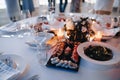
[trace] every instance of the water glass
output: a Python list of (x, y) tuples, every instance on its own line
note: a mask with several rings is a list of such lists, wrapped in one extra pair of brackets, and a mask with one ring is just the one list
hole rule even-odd
[(40, 44), (37, 50), (37, 55), (38, 61), (40, 64), (41, 65), (45, 65), (47, 61), (47, 57), (49, 57), (47, 55), (48, 49), (45, 48), (45, 49), (40, 48), (42, 47)]
[(45, 43), (46, 39), (46, 35), (41, 32), (39, 33), (38, 34), (35, 39), (37, 43), (37, 54), (38, 60), (41, 65), (44, 65), (47, 60), (47, 52), (48, 50), (46, 46), (45, 48), (46, 44)]

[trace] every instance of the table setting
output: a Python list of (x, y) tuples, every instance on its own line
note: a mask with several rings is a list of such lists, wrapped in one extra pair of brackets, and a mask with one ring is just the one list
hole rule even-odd
[[(5, 53), (6, 54), (0, 55), (0, 61), (1, 65), (0, 63), (1, 68), (1, 72), (0, 75), (1, 73), (1, 78), (0, 79), (5, 80), (17, 79), (24, 73), (28, 66), (27, 64), (21, 56), (13, 54), (9, 54)], [(22, 59), (24, 62), (21, 62)]]
[[(0, 50), (1, 53), (0, 58), (0, 62), (9, 68), (9, 67), (17, 71), (12, 75), (10, 75), (11, 79), (8, 78), (8, 80), (14, 80), (12, 79), (21, 80), (56, 80), (54, 79), (63, 80), (97, 80), (118, 80), (120, 79), (119, 75), (120, 71), (120, 50), (119, 52), (120, 46), (120, 26), (119, 21), (120, 23), (120, 17), (103, 15), (103, 16), (99, 15), (98, 14), (96, 18), (96, 15), (89, 14), (68, 13), (70, 14), (54, 14), (54, 16), (52, 16), (52, 22), (50, 18), (50, 17), (46, 15), (33, 17), (19, 21), (15, 23), (11, 23), (3, 26), (0, 29), (0, 45), (1, 43)], [(4, 79), (4, 75), (0, 73), (1, 79), (5, 80)], [(12, 77), (15, 73), (15, 77), (13, 79)], [(6, 69), (5, 67), (1, 67), (2, 69)]]

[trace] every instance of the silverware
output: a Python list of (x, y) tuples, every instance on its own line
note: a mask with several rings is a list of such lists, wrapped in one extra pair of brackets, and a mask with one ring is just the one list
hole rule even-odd
[(14, 64), (12, 58), (7, 56), (6, 58), (2, 60), (2, 61), (8, 65), (9, 66), (13, 68), (14, 68)]
[(40, 79), (39, 75), (34, 75), (28, 79), (26, 80), (40, 80)]

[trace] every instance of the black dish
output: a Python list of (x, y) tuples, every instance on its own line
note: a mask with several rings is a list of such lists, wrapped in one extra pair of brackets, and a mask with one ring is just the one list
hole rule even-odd
[[(59, 45), (65, 44), (63, 45), (65, 46), (61, 48), (60, 46), (59, 49), (56, 53), (55, 51), (58, 49), (54, 49), (56, 50), (52, 52), (55, 53), (51, 56), (46, 65), (48, 67), (58, 68), (61, 69), (65, 69), (69, 71), (73, 71), (77, 72), (79, 70), (79, 66), (80, 58), (77, 52), (77, 46), (76, 48), (73, 44), (72, 46), (65, 42), (61, 42), (63, 43)], [(66, 53), (66, 51), (67, 48), (69, 48), (72, 50), (68, 51), (68, 49)], [(60, 51), (61, 50), (63, 51)]]

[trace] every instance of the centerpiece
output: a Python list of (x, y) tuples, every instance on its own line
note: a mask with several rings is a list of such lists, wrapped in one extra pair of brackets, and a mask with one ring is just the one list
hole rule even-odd
[[(54, 36), (59, 38), (57, 38), (58, 40), (56, 44), (53, 49), (55, 50), (52, 51), (52, 55), (48, 61), (46, 65), (46, 66), (50, 67), (54, 67), (61, 68), (74, 71), (78, 71), (79, 67), (80, 58), (77, 52), (77, 49), (78, 45), (84, 42), (89, 41), (89, 35), (94, 35), (94, 33), (91, 29), (90, 27), (90, 23), (89, 20), (91, 20), (87, 17), (80, 17), (80, 20), (76, 21), (73, 21), (72, 18), (67, 18), (66, 21), (65, 25), (63, 29), (59, 29), (57, 33), (56, 31), (56, 36)], [(51, 42), (55, 42), (54, 40), (52, 41), (50, 40)], [(63, 34), (64, 32), (64, 36)]]

